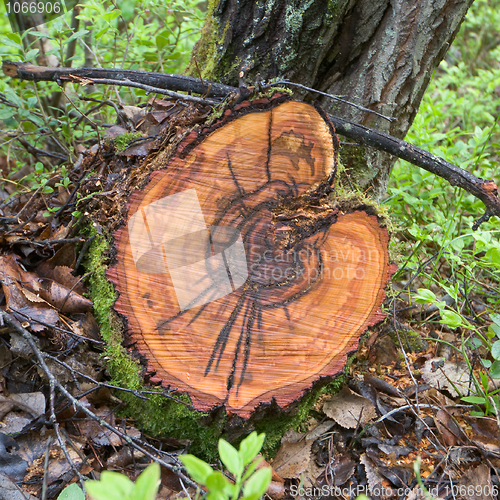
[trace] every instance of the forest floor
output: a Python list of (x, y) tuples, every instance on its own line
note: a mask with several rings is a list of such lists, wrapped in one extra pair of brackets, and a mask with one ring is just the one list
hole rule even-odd
[[(63, 186), (63, 179), (55, 175), (48, 182), (58, 193), (48, 205), (42, 189), (11, 197), (2, 214), (0, 270), (1, 291), (0, 370), (0, 499), (56, 499), (66, 485), (84, 476), (96, 479), (103, 470), (121, 471), (134, 479), (154, 457), (163, 463), (159, 500), (197, 495), (173, 471), (178, 464), (177, 455), (189, 449), (190, 442), (170, 436), (149, 436), (134, 419), (122, 417), (121, 390), (110, 383), (100, 331), (85, 287), (82, 260), (95, 236), (83, 236), (74, 211), (92, 210), (102, 205), (99, 195), (111, 189), (108, 174), (98, 170), (80, 184), (86, 167), (79, 161), (67, 176), (70, 185), (78, 186), (79, 198)], [(434, 300), (432, 291), (418, 288), (413, 272), (400, 272), (384, 305), (387, 320), (369, 331), (345, 372), (343, 388), (336, 394), (322, 394), (311, 409), (307, 420), (284, 434), (277, 455), (266, 457), (275, 474), (268, 495), (275, 500), (291, 497), (353, 499), (362, 492), (374, 499), (460, 498), (465, 500), (498, 498), (500, 483), (500, 441), (497, 384), (493, 371), (497, 351), (471, 336), (461, 319), (445, 314), (452, 302)], [(471, 322), (480, 321), (474, 311), (481, 309), (482, 296), (467, 295)], [(482, 324), (493, 336), (500, 331), (500, 316), (490, 315), (490, 321)], [(410, 283), (412, 289), (419, 289), (411, 301), (408, 293)], [(95, 227), (99, 227), (99, 214), (91, 215)], [(148, 399), (147, 391), (136, 395)]]

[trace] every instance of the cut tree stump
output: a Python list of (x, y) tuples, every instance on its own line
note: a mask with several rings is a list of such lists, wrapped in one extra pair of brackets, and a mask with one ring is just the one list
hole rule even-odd
[(361, 333), (384, 317), (379, 310), (392, 269), (388, 256), (388, 235), (375, 216), (363, 211), (347, 211), (332, 203), (330, 195), (337, 165), (338, 138), (322, 111), (304, 103), (274, 99), (241, 106), (207, 129), (189, 134), (162, 170), (153, 171), (147, 183), (131, 195), (127, 221), (115, 234), (117, 264), (107, 272), (120, 294), (114, 309), (127, 318), (130, 338), (146, 362), (152, 380), (188, 393), (197, 409), (204, 410), (223, 404), (228, 411), (246, 417), (257, 405), (275, 400), (281, 406), (289, 405), (320, 379), (340, 373), (349, 353), (356, 349)]

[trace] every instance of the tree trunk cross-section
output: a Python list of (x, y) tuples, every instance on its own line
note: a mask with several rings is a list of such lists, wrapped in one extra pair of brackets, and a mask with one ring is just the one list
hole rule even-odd
[(163, 169), (152, 173), (148, 183), (131, 196), (127, 222), (115, 235), (118, 263), (107, 273), (120, 294), (114, 308), (128, 319), (129, 334), (154, 375), (151, 380), (188, 392), (197, 408), (205, 410), (223, 404), (230, 411), (247, 417), (258, 404), (274, 399), (283, 407), (295, 400), (319, 378), (337, 375), (365, 329), (383, 318), (380, 307), (390, 272), (387, 231), (380, 227), (376, 217), (360, 210), (347, 213), (333, 207), (328, 197), (336, 170), (338, 140), (331, 125), (316, 108), (300, 102), (267, 103), (259, 108), (256, 104), (240, 108), (203, 134), (192, 132)]

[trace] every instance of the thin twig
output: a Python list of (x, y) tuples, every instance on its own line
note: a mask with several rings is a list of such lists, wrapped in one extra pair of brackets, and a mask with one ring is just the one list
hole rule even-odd
[[(171, 98), (193, 102), (206, 105), (213, 105), (220, 104), (220, 101), (212, 99), (208, 99), (180, 93), (136, 82), (126, 79), (122, 80), (118, 80), (99, 78), (94, 78), (92, 79), (85, 79), (85, 84), (100, 84), (132, 87), (141, 89), (149, 93), (155, 93), (165, 95)], [(62, 78), (77, 83), (82, 83), (82, 79), (78, 77), (67, 76)]]
[(286, 80), (281, 80), (262, 87), (265, 89), (274, 86), (280, 85), (284, 85), (296, 87), (311, 92), (325, 96), (329, 98), (343, 103), (365, 112), (373, 114), (382, 118), (390, 122), (395, 121), (395, 118), (388, 117), (382, 114), (370, 109), (351, 102), (344, 99), (340, 96), (338, 96), (321, 91), (296, 83)]
[[(53, 407), (54, 398), (53, 394), (55, 387), (73, 404), (93, 420), (118, 436), (131, 446), (174, 473), (187, 484), (195, 488), (198, 485), (181, 472), (182, 464), (175, 456), (163, 453), (170, 458), (176, 465), (166, 462), (148, 451), (140, 440), (123, 433), (95, 414), (71, 394), (55, 377), (48, 367), (45, 361), (47, 355), (40, 350), (36, 344), (30, 332), (20, 325), (21, 324), (4, 311), (0, 311), (0, 315), (6, 323), (15, 329), (28, 343), (40, 366), (45, 373), (49, 380), (49, 385), (51, 389), (50, 401), (51, 405), (51, 412), (50, 421), (54, 426), (58, 439), (62, 439), (59, 432)], [(64, 444), (60, 442), (62, 449)]]

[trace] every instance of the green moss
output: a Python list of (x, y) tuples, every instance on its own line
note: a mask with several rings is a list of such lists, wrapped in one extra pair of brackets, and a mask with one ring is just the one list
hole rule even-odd
[(290, 96), (293, 95), (293, 91), (290, 88), (278, 86), (272, 86), (274, 87), (269, 87), (269, 88), (260, 93), (257, 93), (254, 98), (271, 98), (274, 94), (278, 93), (282, 93), (290, 95)]
[(231, 58), (230, 50), (227, 54), (221, 54), (218, 48), (226, 37), (227, 31), (230, 26), (228, 21), (222, 29), (215, 17), (212, 14), (218, 0), (210, 0), (209, 3), (206, 19), (201, 36), (193, 50), (193, 56), (186, 70), (186, 74), (191, 76), (200, 77), (198, 70), (200, 70), (202, 78), (214, 81), (222, 81), (222, 77), (228, 76), (231, 68), (229, 66), (239, 69), (241, 62), (233, 61), (232, 65), (225, 64), (224, 61), (229, 61)]
[(117, 296), (113, 286), (106, 278), (107, 263), (109, 259), (110, 241), (98, 233), (94, 227), (90, 225), (88, 232), (95, 237), (89, 249), (85, 265), (90, 274), (89, 289), (94, 305), (94, 313), (101, 330), (101, 334), (106, 345), (104, 354), (113, 385), (136, 391), (136, 394), (124, 391), (116, 394), (127, 405), (120, 411), (123, 415), (134, 418), (137, 422), (137, 426), (147, 434), (163, 437), (172, 437), (191, 441), (190, 451), (205, 459), (212, 461), (217, 457), (217, 445), (225, 420), (224, 415), (212, 420), (211, 425), (207, 426), (200, 421), (207, 415), (191, 409), (189, 397), (182, 395), (175, 395), (175, 400), (159, 393), (164, 389), (158, 389), (159, 395), (148, 395), (146, 400), (138, 391), (144, 390), (151, 391), (155, 388), (144, 387), (140, 365), (122, 345), (122, 324), (112, 308)]
[(106, 278), (106, 269), (107, 253), (109, 249), (109, 243), (105, 237), (98, 234), (94, 227), (90, 225), (90, 232), (94, 239), (90, 247), (85, 266), (90, 273), (89, 284), (89, 289), (94, 305), (94, 311), (95, 317), (101, 329), (101, 334), (106, 344), (106, 349), (105, 353), (109, 360), (108, 367), (114, 380), (120, 380), (123, 385), (132, 389), (138, 389), (140, 385), (139, 367), (138, 363), (132, 360), (122, 345), (121, 324), (111, 309), (116, 299), (116, 293), (112, 285)]
[(389, 332), (389, 336), (395, 345), (398, 349), (398, 355), (402, 357), (402, 361), (404, 361), (404, 354), (399, 351), (400, 345), (400, 339), (406, 352), (421, 352), (427, 349), (428, 345), (427, 341), (422, 338), (419, 333), (416, 332), (409, 329), (402, 330), (396, 331), (393, 330)]
[(262, 450), (264, 455), (270, 457), (274, 456), (278, 450), (281, 444), (281, 439), (285, 431), (289, 429), (299, 430), (300, 426), (306, 422), (310, 417), (312, 408), (322, 394), (336, 394), (342, 387), (344, 383), (344, 375), (340, 375), (323, 387), (315, 388), (308, 393), (297, 403), (298, 408), (290, 414), (284, 412), (278, 417), (264, 420), (255, 425), (255, 428), (259, 433), (264, 432), (267, 436)]
[(346, 211), (369, 209), (377, 216), (381, 225), (387, 228), (390, 234), (392, 230), (392, 223), (388, 207), (381, 205), (361, 191), (357, 189), (347, 188), (342, 184), (338, 184), (335, 188), (335, 190), (331, 195), (332, 204), (338, 206), (341, 210)]
[(144, 136), (139, 132), (128, 132), (121, 135), (117, 136), (114, 140), (115, 149), (119, 152), (123, 151), (128, 148), (131, 142)]

